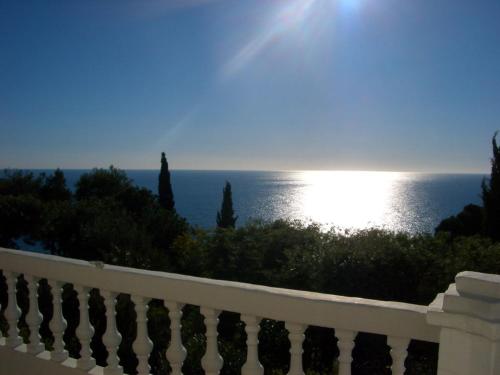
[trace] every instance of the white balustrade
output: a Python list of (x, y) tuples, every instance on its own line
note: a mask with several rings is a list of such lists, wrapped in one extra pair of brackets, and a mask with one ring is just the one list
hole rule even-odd
[[(467, 374), (461, 368), (467, 368), (472, 373), (496, 374), (496, 362), (481, 361), (470, 365), (466, 356), (469, 346), (460, 347), (462, 364), (458, 366), (449, 357), (458, 347), (456, 341), (475, 342), (473, 336), (455, 332), (464, 328), (459, 319), (469, 322), (477, 334), (487, 336), (489, 327), (495, 327), (500, 318), (495, 316), (495, 307), (500, 297), (500, 279), (462, 282), (463, 297), (453, 289), (447, 291), (445, 311), (438, 304), (434, 307), (313, 293), (207, 279), (106, 265), (97, 267), (87, 262), (39, 254), (33, 254), (0, 248), (0, 269), (6, 278), (8, 302), (4, 315), (9, 326), (7, 339), (0, 339), (0, 357), (7, 347), (14, 348), (23, 343), (17, 327), (20, 315), (16, 295), (17, 277), (23, 273), (28, 284), (29, 308), (25, 319), (29, 327), (29, 341), (25, 352), (36, 354), (43, 352), (39, 331), (42, 320), (38, 305), (38, 288), (40, 278), (47, 278), (53, 298), (53, 315), (49, 325), (55, 340), (49, 357), (55, 362), (64, 362), (68, 357), (63, 338), (66, 327), (62, 307), (62, 286), (66, 283), (73, 284), (78, 298), (79, 321), (76, 333), (81, 345), (80, 356), (77, 360), (66, 361), (64, 369), (71, 375), (71, 365), (81, 371), (111, 375), (123, 375), (118, 354), (121, 336), (117, 329), (116, 314), (117, 297), (119, 293), (130, 294), (136, 312), (137, 334), (132, 346), (138, 360), (137, 375), (150, 375), (149, 359), (153, 346), (148, 333), (148, 304), (151, 300), (169, 298), (165, 302), (170, 320), (171, 340), (165, 354), (174, 375), (182, 375), (182, 369), (187, 353), (182, 341), (182, 309), (185, 304), (200, 306), (206, 329), (206, 352), (200, 362), (206, 375), (219, 375), (224, 363), (218, 349), (218, 324), (221, 311), (241, 313), (241, 320), (245, 323), (247, 356), (241, 371), (242, 375), (264, 375), (264, 369), (259, 360), (259, 332), (262, 318), (285, 322), (290, 344), (290, 364), (289, 375), (304, 375), (302, 358), (305, 333), (308, 325), (335, 329), (339, 351), (338, 361), (339, 375), (350, 375), (354, 342), (357, 332), (385, 335), (391, 348), (392, 374), (404, 375), (407, 349), (411, 339), (440, 343), (440, 334), (447, 339), (441, 351), (448, 361), (440, 357), (441, 369), (454, 368), (450, 375)], [(106, 366), (102, 369), (97, 366), (90, 347), (94, 331), (89, 318), (89, 291), (94, 288), (99, 289), (105, 305), (106, 330), (102, 340), (108, 353)], [(475, 353), (490, 353), (498, 336), (492, 334)], [(477, 285), (485, 286), (487, 297), (478, 297), (470, 302), (470, 296), (478, 294)], [(474, 372), (481, 363), (495, 370)], [(479, 325), (474, 319), (490, 319), (489, 325)], [(26, 356), (39, 361), (49, 356), (48, 355)], [(426, 320), (428, 316), (437, 327), (430, 325)], [(453, 325), (447, 318), (454, 315)], [(23, 345), (15, 351), (23, 353)]]
[(119, 375), (123, 374), (123, 370), (119, 363), (119, 359), (117, 354), (118, 348), (121, 342), (121, 335), (118, 331), (116, 325), (116, 312), (115, 308), (116, 304), (117, 293), (105, 290), (101, 290), (101, 295), (104, 299), (104, 303), (106, 310), (106, 330), (103, 337), (103, 342), (108, 352), (107, 361), (107, 365), (104, 369), (104, 375)]
[(8, 336), (6, 340), (6, 344), (10, 347), (16, 347), (22, 343), (22, 339), (19, 335), (19, 330), (17, 326), (18, 322), (21, 312), (17, 304), (17, 300), (16, 296), (17, 288), (16, 288), (18, 273), (8, 271), (4, 271), (4, 275), (6, 279), (6, 282), (8, 290), (8, 303), (5, 315), (7, 321), (9, 326), (8, 331)]
[(258, 335), (260, 327), (261, 318), (256, 316), (246, 315), (242, 315), (241, 319), (245, 324), (245, 329), (247, 336), (246, 345), (247, 343), (247, 358), (245, 363), (242, 368), (242, 375), (261, 375), (264, 373), (264, 369), (262, 365), (259, 360), (258, 353)]
[(137, 316), (136, 320), (137, 324), (137, 333), (136, 338), (133, 344), (133, 349), (137, 357), (138, 361), (137, 371), (139, 375), (150, 375), (149, 356), (153, 348), (153, 344), (148, 335), (147, 324), (148, 320), (147, 318), (148, 304), (151, 299), (140, 296), (132, 296), (131, 298), (135, 306), (135, 309)]
[(24, 278), (27, 283), (28, 290), (29, 294), (29, 308), (28, 312), (26, 316), (26, 321), (30, 330), (29, 341), (27, 345), (27, 349), (28, 353), (35, 355), (41, 352), (45, 349), (43, 344), (40, 341), (40, 335), (39, 333), (41, 321), (42, 323), (43, 318), (39, 310), (38, 301), (38, 294), (39, 278), (29, 275), (24, 275)]
[(290, 363), (290, 369), (287, 375), (304, 375), (302, 360), (303, 349), (302, 346), (305, 336), (304, 331), (305, 333), (306, 326), (302, 324), (292, 323), (286, 322), (285, 326), (289, 333), (289, 339), (291, 344), (290, 351), (291, 356)]
[(218, 335), (217, 328), (219, 320), (218, 318), (220, 311), (203, 307), (199, 310), (204, 317), (204, 321), (206, 328), (206, 351), (201, 361), (201, 363), (206, 375), (218, 375), (223, 366), (223, 359), (220, 355), (218, 349), (218, 343), (217, 339)]
[(410, 342), (410, 338), (404, 338), (389, 336), (387, 343), (391, 348), (390, 354), (392, 359), (392, 364), (391, 368), (392, 372), (392, 375), (404, 375), (405, 371), (405, 362), (407, 355), (407, 349)]
[(80, 357), (77, 361), (77, 368), (87, 371), (95, 367), (96, 363), (95, 359), (91, 357), (92, 351), (90, 347), (90, 343), (94, 333), (94, 329), (90, 323), (89, 314), (89, 308), (88, 304), (90, 288), (79, 285), (75, 285), (74, 288), (78, 295), (80, 320), (76, 330), (76, 334), (81, 344)]
[(339, 364), (339, 375), (351, 375), (352, 351), (355, 345), (354, 340), (357, 334), (355, 331), (348, 330), (336, 329), (335, 331), (335, 335), (338, 339), (337, 345), (339, 350), (338, 362)]
[(168, 315), (170, 319), (171, 341), (166, 353), (166, 356), (172, 369), (171, 375), (182, 375), (182, 366), (187, 354), (186, 350), (182, 343), (181, 328), (181, 321), (183, 304), (177, 303), (179, 302), (166, 301), (165, 304), (168, 310)]
[(57, 362), (62, 362), (68, 358), (68, 352), (64, 348), (64, 344), (63, 337), (67, 324), (63, 316), (62, 309), (62, 287), (63, 283), (59, 281), (49, 279), (48, 283), (51, 288), (53, 299), (53, 315), (49, 325), (54, 337), (54, 349), (51, 353), (51, 359)]

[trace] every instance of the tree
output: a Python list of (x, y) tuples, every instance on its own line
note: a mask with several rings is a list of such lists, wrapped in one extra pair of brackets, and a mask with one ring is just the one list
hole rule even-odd
[(494, 133), (492, 140), (493, 157), (491, 159), (491, 175), (489, 179), (484, 179), (482, 185), (482, 196), (484, 211), (484, 230), (486, 235), (496, 241), (500, 240), (500, 151), (496, 141), (497, 132)]
[(37, 197), (39, 194), (45, 177), (42, 175), (35, 177), (32, 172), (28, 172), (20, 170), (15, 170), (5, 169), (3, 174), (0, 178), (0, 195), (4, 196), (7, 195), (17, 196), (26, 195), (31, 195)]
[(36, 177), (31, 172), (27, 172), (20, 170), (5, 170), (2, 177), (0, 173), (0, 246), (18, 248), (22, 243), (30, 245), (34, 245), (39, 235), (42, 222), (42, 214), (44, 210), (44, 205), (40, 198), (40, 193), (44, 184), (45, 179), (45, 175), (41, 174)]
[(435, 232), (447, 232), (454, 236), (471, 236), (483, 233), (482, 232), (483, 226), (483, 208), (474, 204), (467, 204), (458, 215), (454, 215), (441, 221), (441, 223), (435, 228)]
[(108, 197), (114, 197), (124, 190), (133, 186), (132, 181), (127, 176), (124, 171), (118, 169), (112, 166), (108, 169), (101, 169), (95, 168), (90, 172), (82, 174), (76, 184), (75, 197), (77, 201), (93, 198), (100, 199)]
[(159, 176), (158, 190), (160, 206), (170, 211), (175, 211), (175, 205), (171, 183), (170, 174), (167, 160), (163, 151), (161, 157), (161, 168)]
[(71, 191), (67, 188), (66, 184), (66, 180), (63, 172), (58, 168), (52, 174), (45, 178), (44, 183), (40, 190), (40, 196), (43, 201), (63, 201), (71, 199)]
[[(174, 211), (162, 209), (156, 196), (149, 190), (134, 185), (132, 180), (128, 178), (125, 172), (113, 167), (107, 169), (96, 169), (82, 175), (76, 184), (75, 200), (55, 201), (45, 205), (46, 209), (43, 217), (42, 240), (45, 248), (53, 253), (80, 259), (93, 260), (102, 260), (109, 263), (152, 269), (165, 269), (172, 264), (171, 246), (177, 236), (188, 231), (188, 223)], [(0, 198), (0, 208), (2, 203)]]
[(237, 219), (234, 215), (233, 205), (232, 198), (231, 184), (227, 180), (223, 191), (223, 199), (221, 207), (221, 211), (217, 212), (217, 226), (221, 228), (234, 228)]
[(41, 224), (41, 220), (43, 209), (43, 204), (38, 198), (31, 195), (23, 194), (25, 195), (0, 195), (0, 246), (15, 248), (19, 247), (19, 239), (30, 245), (33, 245), (38, 237)]

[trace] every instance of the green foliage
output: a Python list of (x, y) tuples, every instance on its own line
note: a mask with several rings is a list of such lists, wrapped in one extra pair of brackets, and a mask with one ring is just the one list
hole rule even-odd
[(34, 243), (39, 234), (40, 230), (42, 210), (42, 204), (40, 200), (30, 195), (11, 196), (13, 195), (4, 196), (0, 196), (0, 246), (6, 247), (17, 248), (17, 241), (22, 239), (26, 242), (30, 244)]
[(221, 209), (217, 214), (216, 222), (219, 228), (234, 228), (237, 219), (234, 215), (232, 196), (231, 184), (226, 181), (225, 187), (223, 189), (223, 198), (222, 202)]
[(24, 172), (20, 170), (4, 170), (4, 176), (0, 180), (0, 195), (5, 196), (25, 196), (23, 195), (39, 196), (38, 195), (43, 184), (43, 175), (36, 177), (30, 172)]
[[(217, 229), (210, 231), (198, 230), (180, 237), (174, 242), (173, 251), (178, 258), (179, 271), (186, 274), (274, 286), (354, 296), (419, 303), (429, 303), (439, 290), (453, 280), (453, 273), (436, 286), (436, 279), (441, 278), (444, 265), (450, 266), (440, 257), (454, 258), (457, 247), (462, 248), (467, 239), (460, 237), (453, 240), (446, 233), (438, 236), (424, 235), (412, 235), (372, 229), (348, 233), (333, 230), (324, 233), (316, 224), (305, 225), (297, 221), (278, 220), (270, 223), (255, 221), (234, 230)], [(487, 239), (471, 237), (470, 241), (483, 247), (491, 243)], [(491, 268), (494, 263), (490, 261), (486, 264)]]
[(112, 264), (141, 265), (137, 258), (143, 256), (148, 250), (152, 251), (152, 238), (130, 214), (115, 200), (109, 198), (105, 199), (92, 198), (69, 205), (55, 206), (46, 228), (47, 235), (45, 243), (46, 247), (54, 253), (75, 258), (90, 260), (100, 260)]
[(109, 169), (95, 169), (88, 173), (83, 174), (77, 182), (74, 198), (67, 187), (63, 172), (58, 169), (51, 175), (40, 174), (37, 178), (31, 173), (6, 170), (0, 182), (0, 246), (17, 247), (20, 241), (42, 248), (56, 254), (87, 260), (101, 260), (109, 263), (154, 269), (167, 269), (173, 266), (168, 264), (168, 255), (175, 238), (190, 229), (186, 221), (173, 212), (161, 208), (157, 199), (151, 191), (135, 186), (125, 173), (111, 166)]
[(45, 177), (43, 185), (40, 190), (40, 197), (44, 202), (51, 201), (66, 201), (70, 200), (72, 195), (69, 189), (67, 188), (64, 173), (60, 169), (56, 169), (53, 174), (46, 177), (43, 175), (41, 176)]
[(53, 204), (47, 212), (45, 222), (44, 244), (51, 252), (71, 257), (89, 260), (99, 260), (114, 264), (153, 269), (168, 269), (167, 255), (175, 238), (189, 229), (187, 223), (175, 213), (161, 208), (152, 192), (136, 186), (123, 172), (111, 166), (109, 169), (95, 169), (91, 172), (83, 174), (76, 185), (75, 201), (63, 204)]
[(91, 172), (82, 174), (76, 184), (75, 196), (76, 200), (81, 200), (93, 198), (101, 199), (104, 198), (115, 197), (120, 194), (126, 189), (132, 187), (132, 181), (126, 176), (125, 172), (110, 166), (110, 169), (95, 169)]
[(44, 217), (48, 207), (56, 202), (68, 201), (72, 195), (66, 187), (64, 175), (58, 168), (52, 175), (41, 174), (36, 177), (30, 172), (6, 170), (0, 180), (0, 246), (17, 248), (20, 240), (33, 246), (43, 235)]
[(163, 208), (170, 211), (175, 211), (175, 205), (171, 183), (171, 181), (168, 163), (164, 152), (162, 152), (161, 157), (161, 167), (159, 176), (158, 193), (160, 205)]
[(465, 206), (459, 214), (443, 220), (435, 229), (436, 232), (447, 232), (454, 236), (472, 236), (482, 233), (484, 217), (483, 208), (474, 204), (470, 204)]

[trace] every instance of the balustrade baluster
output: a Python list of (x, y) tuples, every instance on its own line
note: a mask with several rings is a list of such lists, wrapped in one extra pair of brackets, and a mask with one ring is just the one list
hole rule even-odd
[(242, 375), (260, 375), (264, 374), (264, 369), (258, 358), (258, 335), (260, 328), (261, 317), (246, 315), (242, 315), (241, 319), (245, 324), (245, 329), (247, 336), (246, 345), (247, 343), (247, 358), (245, 363), (242, 367), (241, 371)]
[(103, 297), (106, 310), (106, 330), (103, 338), (103, 342), (108, 352), (107, 361), (107, 365), (104, 369), (104, 374), (109, 375), (119, 375), (123, 374), (123, 370), (119, 363), (119, 359), (117, 354), (118, 348), (121, 342), (121, 335), (118, 331), (116, 325), (116, 312), (115, 308), (116, 304), (117, 293), (106, 291), (101, 291), (101, 296)]
[(287, 375), (304, 375), (303, 367), (302, 362), (302, 355), (303, 351), (302, 344), (305, 338), (304, 332), (306, 327), (305, 325), (286, 322), (285, 326), (289, 333), (289, 338), (291, 345), (290, 352), (291, 356), (290, 363), (290, 369)]
[(79, 324), (76, 330), (76, 334), (81, 344), (80, 357), (77, 361), (77, 368), (87, 371), (95, 367), (96, 363), (94, 358), (92, 356), (92, 351), (90, 347), (90, 343), (94, 333), (94, 329), (90, 323), (89, 316), (89, 308), (88, 304), (90, 288), (78, 285), (76, 285), (75, 289), (78, 294), (79, 308), (80, 319)]
[(339, 349), (339, 355), (338, 359), (339, 365), (339, 375), (351, 375), (352, 351), (355, 344), (354, 342), (357, 332), (348, 330), (335, 329), (335, 334), (338, 339), (337, 345)]
[(7, 321), (9, 326), (8, 331), (8, 336), (6, 339), (6, 343), (9, 347), (13, 348), (18, 346), (22, 343), (22, 339), (19, 335), (19, 330), (17, 326), (18, 322), (21, 312), (17, 304), (16, 290), (17, 278), (18, 274), (13, 272), (8, 271), (4, 271), (4, 275), (6, 279), (7, 286), (8, 292), (8, 303), (7, 308), (5, 312), (5, 317)]
[(153, 348), (153, 344), (148, 335), (147, 324), (148, 319), (147, 318), (148, 304), (151, 299), (140, 296), (132, 296), (131, 299), (135, 305), (135, 309), (137, 316), (137, 335), (133, 345), (133, 349), (138, 359), (138, 364), (137, 369), (138, 375), (150, 375), (150, 367), (148, 362), (150, 354)]
[(388, 344), (391, 348), (390, 354), (392, 358), (392, 363), (391, 370), (393, 375), (404, 375), (405, 371), (405, 362), (407, 355), (407, 349), (410, 342), (410, 338), (391, 337), (391, 335), (388, 339)]
[(51, 359), (57, 362), (62, 362), (68, 358), (68, 352), (64, 348), (63, 335), (67, 325), (62, 312), (62, 282), (54, 280), (48, 280), (48, 283), (51, 288), (51, 292), (53, 297), (53, 315), (49, 325), (54, 337), (54, 343), (53, 345), (54, 349), (51, 353)]
[(170, 302), (166, 301), (165, 304), (169, 311), (168, 314), (170, 319), (171, 341), (168, 349), (166, 355), (172, 369), (171, 375), (182, 375), (182, 366), (187, 354), (186, 350), (182, 343), (181, 330), (182, 304), (175, 302)]
[(206, 351), (201, 363), (206, 375), (218, 375), (223, 366), (223, 360), (218, 351), (218, 345), (217, 336), (218, 338), (217, 326), (219, 321), (218, 317), (221, 311), (202, 307), (200, 311), (205, 318), (204, 321), (206, 328)]
[(42, 323), (43, 317), (39, 311), (38, 300), (38, 288), (39, 278), (29, 275), (25, 275), (24, 278), (28, 283), (29, 301), (29, 310), (26, 316), (26, 322), (28, 325), (30, 331), (29, 342), (27, 345), (27, 352), (35, 355), (45, 350), (44, 345), (40, 341), (40, 336), (39, 332), (41, 321)]

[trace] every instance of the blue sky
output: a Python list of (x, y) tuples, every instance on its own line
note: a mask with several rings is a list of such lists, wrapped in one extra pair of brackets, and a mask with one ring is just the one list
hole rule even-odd
[(488, 171), (491, 135), (500, 127), (500, 0), (165, 0), (94, 0), (34, 1), (2, 0), (0, 4), (0, 167), (35, 168), (75, 168), (104, 167), (113, 164), (121, 168), (159, 168), (160, 151), (165, 151), (173, 169), (343, 169), (459, 172)]

